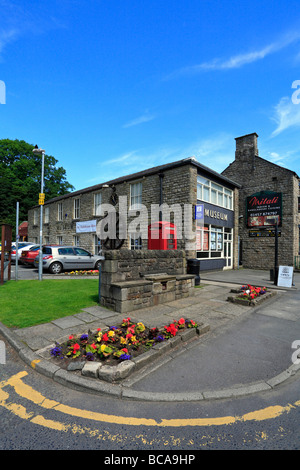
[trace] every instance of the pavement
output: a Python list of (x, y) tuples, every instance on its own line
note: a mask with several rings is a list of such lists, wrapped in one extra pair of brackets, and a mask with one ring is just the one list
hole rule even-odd
[[(270, 271), (240, 269), (236, 270), (201, 273), (201, 286), (196, 288), (193, 296), (157, 306), (123, 314), (111, 311), (100, 306), (85, 309), (70, 316), (61, 318), (46, 324), (22, 329), (9, 329), (0, 323), (0, 332), (17, 352), (22, 360), (41, 374), (67, 387), (95, 394), (107, 395), (122, 399), (149, 401), (193, 401), (219, 399), (247, 395), (258, 392), (269, 391), (291, 379), (300, 370), (300, 365), (292, 359), (300, 345), (300, 273), (294, 273), (294, 285), (290, 288), (282, 288), (274, 285), (270, 278)], [(161, 326), (183, 317), (192, 319), (199, 324), (201, 333), (188, 341), (181, 341), (180, 345), (169, 349), (146, 366), (132, 372), (128, 377), (116, 383), (111, 383), (96, 378), (83, 376), (80, 371), (68, 371), (61, 367), (48, 356), (49, 346), (72, 334), (81, 334), (97, 328), (109, 327), (121, 321), (125, 316), (129, 316), (136, 321), (141, 321), (148, 326)], [(230, 290), (244, 284), (264, 286), (277, 293), (273, 297), (254, 307), (235, 304), (227, 301)]]

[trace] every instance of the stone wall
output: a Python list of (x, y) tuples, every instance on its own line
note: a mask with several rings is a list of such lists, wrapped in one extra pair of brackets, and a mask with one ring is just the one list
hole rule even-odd
[(258, 156), (257, 137), (255, 133), (236, 139), (236, 150), (235, 161), (228, 166), (222, 174), (242, 185), (239, 191), (239, 210), (236, 215), (239, 216), (239, 233), (242, 249), (242, 263), (245, 268), (270, 269), (275, 267), (275, 239), (267, 237), (263, 238), (250, 238), (246, 217), (246, 197), (261, 191), (282, 192), (282, 227), (279, 227), (281, 234), (278, 240), (279, 265), (294, 265), (294, 257), (299, 251), (299, 229), (300, 219), (298, 211), (299, 179), (294, 172), (270, 162)]
[(168, 251), (153, 250), (141, 251), (124, 250), (106, 251), (105, 258), (101, 272), (100, 301), (102, 305), (122, 313), (127, 313), (142, 308), (149, 307), (181, 298), (186, 297), (192, 294), (195, 284), (195, 277), (192, 275), (186, 275), (186, 259), (185, 252), (180, 250)]
[[(75, 192), (65, 196), (56, 198), (44, 204), (44, 220), (46, 207), (49, 207), (49, 221), (43, 225), (43, 241), (52, 244), (58, 244), (58, 237), (62, 237), (62, 244), (67, 245), (74, 245), (74, 236), (79, 236), (79, 245), (93, 252), (94, 237), (95, 233), (86, 233), (76, 234), (76, 222), (96, 219), (98, 221), (103, 218), (94, 213), (94, 198), (96, 193), (101, 193), (103, 204), (111, 204), (112, 191), (119, 198), (115, 208), (118, 213), (120, 197), (127, 197), (128, 208), (130, 204), (130, 188), (132, 183), (142, 183), (142, 204), (148, 208), (148, 223), (151, 223), (151, 204), (160, 204), (160, 179), (159, 172), (153, 172), (139, 178), (125, 177), (120, 181), (116, 181), (108, 187), (100, 185)], [(188, 161), (186, 163), (163, 171), (162, 187), (164, 203), (171, 207), (179, 209), (182, 216), (182, 238), (178, 240), (178, 249), (184, 249), (185, 245), (184, 230), (184, 204), (197, 204), (197, 168)], [(28, 211), (28, 239), (39, 241), (39, 206)], [(80, 217), (76, 220), (74, 212), (74, 199), (80, 199)], [(128, 216), (128, 230), (131, 222), (138, 217), (138, 211)], [(62, 204), (63, 220), (58, 221), (58, 204)], [(129, 237), (127, 237), (122, 248), (129, 248)], [(170, 211), (170, 222), (174, 222), (174, 212)], [(143, 239), (143, 249), (147, 249), (148, 241)], [(37, 211), (37, 216), (34, 222), (34, 211)], [(196, 255), (192, 252), (191, 257)]]

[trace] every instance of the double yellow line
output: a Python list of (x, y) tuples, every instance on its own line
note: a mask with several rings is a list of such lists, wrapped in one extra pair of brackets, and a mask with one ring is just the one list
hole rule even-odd
[(262, 421), (276, 418), (283, 414), (300, 405), (300, 401), (284, 406), (271, 406), (248, 413), (241, 416), (229, 416), (210, 418), (187, 418), (163, 419), (159, 422), (154, 419), (139, 418), (113, 415), (85, 410), (69, 406), (47, 398), (22, 381), (22, 378), (26, 376), (28, 372), (22, 371), (11, 377), (6, 381), (0, 382), (0, 405), (20, 418), (31, 421), (33, 423), (56, 430), (67, 431), (71, 428), (74, 433), (75, 428), (79, 432), (96, 432), (73, 425), (68, 425), (59, 421), (50, 420), (39, 414), (35, 414), (27, 411), (23, 405), (9, 401), (9, 393), (3, 389), (9, 386), (12, 387), (19, 396), (26, 399), (44, 409), (54, 410), (73, 417), (78, 417), (97, 422), (131, 426), (143, 426), (172, 427), (195, 426), (201, 427), (214, 426), (231, 425), (238, 422), (257, 421)]

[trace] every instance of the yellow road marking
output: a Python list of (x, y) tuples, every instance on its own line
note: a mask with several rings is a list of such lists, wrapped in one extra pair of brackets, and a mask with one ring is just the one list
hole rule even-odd
[(54, 410), (73, 417), (78, 417), (95, 421), (116, 424), (139, 426), (174, 427), (193, 426), (203, 427), (208, 426), (216, 426), (231, 425), (238, 422), (259, 421), (274, 419), (300, 405), (300, 401), (295, 402), (294, 405), (280, 406), (271, 406), (245, 414), (241, 416), (227, 416), (211, 418), (163, 419), (159, 422), (154, 419), (140, 418), (113, 415), (85, 410), (65, 405), (54, 400), (48, 399), (28, 385), (23, 382), (22, 378), (27, 375), (27, 372), (23, 371), (0, 383), (0, 405), (23, 419), (27, 419), (34, 423), (57, 430), (66, 431), (72, 428), (72, 432), (84, 432), (80, 426), (71, 426), (60, 422), (47, 419), (40, 415), (33, 416), (33, 413), (28, 413), (23, 406), (15, 403), (8, 403), (9, 394), (2, 389), (7, 386), (12, 386), (17, 394), (42, 408)]

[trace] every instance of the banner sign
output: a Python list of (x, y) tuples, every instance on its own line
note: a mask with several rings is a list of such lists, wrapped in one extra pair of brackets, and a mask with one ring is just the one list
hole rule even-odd
[(246, 198), (246, 209), (247, 227), (264, 227), (273, 226), (277, 224), (280, 226), (282, 225), (282, 193), (267, 191), (262, 191), (252, 195)]
[(91, 221), (77, 222), (76, 223), (76, 233), (95, 232), (96, 232), (96, 220), (89, 220)]

